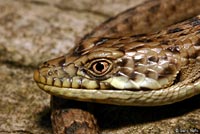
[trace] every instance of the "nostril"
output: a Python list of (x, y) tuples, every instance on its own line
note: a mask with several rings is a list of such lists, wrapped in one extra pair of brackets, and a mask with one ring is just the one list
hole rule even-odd
[(52, 76), (53, 74), (53, 72), (52, 71), (48, 71), (47, 75), (48, 73), (48, 76)]
[(54, 73), (57, 74), (58, 74), (58, 70), (54, 70)]
[(39, 69), (44, 68), (50, 67), (50, 64), (48, 62), (44, 62), (39, 65)]
[(51, 65), (47, 62), (44, 62), (43, 65), (45, 67), (49, 67)]

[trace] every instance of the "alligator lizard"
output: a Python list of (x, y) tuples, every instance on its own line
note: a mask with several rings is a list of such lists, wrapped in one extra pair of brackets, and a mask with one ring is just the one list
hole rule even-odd
[[(166, 4), (174, 4), (172, 0), (168, 3), (165, 1), (159, 1), (155, 0), (124, 12), (113, 19), (104, 23), (104, 24), (97, 28), (82, 40), (71, 53), (63, 56), (43, 63), (34, 73), (34, 78), (40, 88), (50, 94), (61, 97), (66, 99), (119, 105), (142, 106), (153, 106), (170, 104), (176, 102), (192, 97), (192, 96), (200, 94), (200, 14), (192, 18), (159, 31), (146, 34), (134, 34), (139, 32), (131, 27), (133, 23), (128, 23), (129, 20), (125, 18), (135, 15), (132, 12), (147, 6), (148, 11), (153, 10), (152, 13), (161, 8), (162, 2)], [(195, 1), (189, 0), (185, 2), (192, 2), (188, 5), (193, 8), (198, 8), (198, 2), (197, 6), (191, 5)], [(152, 27), (141, 32), (142, 33), (150, 32), (147, 30), (155, 31), (154, 25)], [(185, 12), (182, 16), (188, 16)], [(155, 26), (159, 24), (159, 22), (155, 22)], [(179, 8), (182, 10), (187, 10), (184, 8)], [(173, 10), (168, 7), (167, 10)], [(188, 14), (194, 14), (188, 11)], [(162, 24), (166, 26), (171, 24)], [(174, 19), (171, 23), (175, 23)], [(183, 3), (177, 0), (176, 2)]]

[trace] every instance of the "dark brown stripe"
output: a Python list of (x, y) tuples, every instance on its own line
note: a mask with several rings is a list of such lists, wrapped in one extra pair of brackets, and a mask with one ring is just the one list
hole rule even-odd
[(128, 61), (128, 59), (124, 59), (126, 58), (122, 59), (122, 62), (117, 62), (117, 66), (118, 66), (122, 67), (126, 65)]
[(133, 38), (137, 38), (142, 37), (148, 35), (146, 34), (139, 34), (135, 35), (130, 36)]
[(179, 36), (185, 36), (189, 33), (185, 33), (181, 32), (183, 33), (179, 34)]
[(146, 38), (142, 38), (144, 39), (139, 39), (135, 41), (137, 42), (148, 43), (154, 41), (152, 39)]
[(162, 45), (168, 45), (170, 41), (168, 40), (161, 40), (160, 43)]
[(158, 58), (155, 56), (150, 56), (149, 58), (148, 56), (148, 61), (154, 62), (158, 62)]
[(81, 53), (81, 51), (85, 49), (83, 46), (84, 45), (80, 45), (76, 47), (75, 48), (73, 52), (73, 56), (77, 56), (75, 57), (81, 56), (82, 51)]
[(196, 43), (195, 42), (194, 46), (200, 46), (200, 39), (198, 39)]
[(193, 26), (195, 26), (200, 25), (200, 19), (197, 17), (194, 18), (189, 21), (192, 23), (189, 23)]
[(64, 58), (58, 62), (59, 66), (63, 66), (65, 62), (65, 58)]
[(176, 27), (178, 28), (170, 29), (168, 30), (167, 33), (168, 34), (176, 33), (182, 31), (183, 31), (183, 29)]
[(152, 13), (157, 13), (160, 7), (160, 3), (155, 5), (151, 7), (150, 7), (148, 11)]

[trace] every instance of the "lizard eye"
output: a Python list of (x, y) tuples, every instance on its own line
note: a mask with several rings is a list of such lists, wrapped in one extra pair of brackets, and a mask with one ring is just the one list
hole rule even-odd
[(90, 65), (89, 70), (91, 71), (89, 71), (92, 75), (97, 76), (102, 76), (108, 73), (111, 68), (111, 62), (107, 60), (97, 60), (93, 61)]
[(107, 70), (109, 66), (109, 63), (108, 63), (104, 61), (100, 61), (95, 63), (92, 65), (92, 67), (93, 71), (98, 74), (105, 73)]

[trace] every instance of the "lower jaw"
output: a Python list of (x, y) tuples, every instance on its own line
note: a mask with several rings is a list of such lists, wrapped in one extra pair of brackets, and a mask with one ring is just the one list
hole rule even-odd
[(90, 102), (107, 104), (129, 106), (156, 106), (170, 104), (178, 101), (183, 100), (183, 97), (177, 99), (177, 95), (176, 97), (170, 97), (168, 98), (165, 94), (169, 92), (167, 91), (166, 93), (164, 89), (152, 91), (138, 91), (118, 90), (109, 89), (105, 90), (89, 89), (84, 89), (64, 88), (51, 86), (40, 83), (37, 83), (40, 88), (51, 95), (52, 95), (66, 99), (74, 100), (79, 101)]

